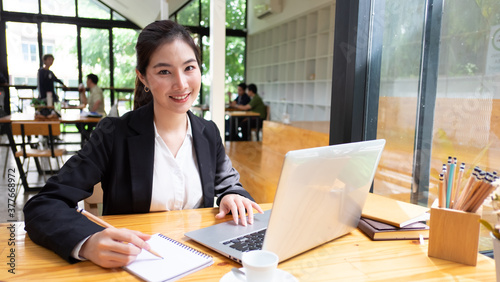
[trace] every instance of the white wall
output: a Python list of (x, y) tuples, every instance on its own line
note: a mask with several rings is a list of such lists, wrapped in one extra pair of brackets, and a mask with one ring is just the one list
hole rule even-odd
[(248, 34), (253, 34), (270, 28), (279, 24), (290, 20), (296, 17), (307, 13), (308, 12), (330, 4), (335, 2), (335, 0), (281, 0), (283, 8), (282, 12), (266, 16), (265, 18), (259, 19), (255, 16), (253, 7), (257, 0), (248, 0)]

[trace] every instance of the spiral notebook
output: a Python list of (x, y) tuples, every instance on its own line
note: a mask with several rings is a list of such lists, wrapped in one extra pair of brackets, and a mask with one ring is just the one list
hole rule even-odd
[(154, 234), (148, 241), (151, 247), (163, 257), (163, 260), (144, 250), (139, 254), (136, 260), (123, 268), (146, 281), (174, 281), (194, 272), (200, 270), (213, 264), (213, 258), (207, 254), (203, 253), (161, 234)]

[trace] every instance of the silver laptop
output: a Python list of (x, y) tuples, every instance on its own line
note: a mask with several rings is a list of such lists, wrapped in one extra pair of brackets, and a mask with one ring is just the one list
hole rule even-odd
[(285, 157), (272, 209), (264, 213), (255, 215), (254, 224), (245, 226), (236, 225), (232, 220), (205, 228), (185, 233), (186, 236), (240, 263), (243, 252), (255, 249), (270, 250), (279, 256), (280, 262), (348, 233), (357, 227), (360, 216), (385, 144), (385, 139), (374, 140), (298, 150), (288, 152)]

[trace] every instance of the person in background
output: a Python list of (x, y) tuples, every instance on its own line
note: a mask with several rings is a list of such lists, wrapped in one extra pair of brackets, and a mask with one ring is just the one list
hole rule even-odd
[(104, 104), (104, 98), (102, 89), (97, 85), (98, 81), (98, 76), (92, 73), (87, 75), (87, 82), (86, 84), (89, 89), (89, 94), (88, 99), (85, 95), (85, 89), (82, 84), (79, 88), (81, 104), (88, 104), (88, 108), (89, 112), (96, 112), (106, 117), (106, 114)]
[(238, 96), (232, 101), (231, 100), (232, 93), (230, 92), (227, 93), (229, 97), (230, 102), (229, 106), (231, 107), (235, 107), (235, 105), (245, 105), (249, 103), (251, 99), (247, 93), (246, 94), (247, 85), (244, 83), (240, 83), (237, 88), (237, 92)]
[[(260, 114), (259, 127), (262, 128), (262, 123), (267, 117), (267, 109), (262, 99), (257, 92), (257, 86), (254, 84), (250, 84), (248, 87), (248, 94), (252, 100), (246, 105), (236, 105), (235, 108), (246, 111), (249, 110), (256, 112)], [(249, 140), (248, 131), (248, 118), (241, 121), (241, 126), (242, 140)], [(256, 128), (257, 124), (255, 119), (249, 119), (252, 121), (251, 128)]]
[[(250, 101), (251, 99), (246, 92), (247, 86), (246, 84), (242, 82), (238, 85), (237, 90), (238, 96), (232, 101), (231, 102), (232, 97), (232, 93), (230, 92), (227, 93), (230, 102), (229, 104), (229, 108), (236, 108), (236, 105), (247, 105)], [(233, 128), (230, 128), (231, 123), (228, 117), (226, 117), (225, 124), (225, 129), (226, 140), (231, 141), (235, 141), (233, 140), (229, 140), (230, 135), (231, 136), (237, 136), (238, 130), (236, 127), (236, 123), (235, 123)], [(236, 139), (239, 140), (238, 136)]]
[(65, 163), (58, 174), (50, 178), (40, 192), (29, 199), (24, 208), (25, 228), (32, 241), (54, 251), (68, 261), (89, 260), (103, 267), (122, 267), (135, 260), (141, 249), (150, 250), (148, 240), (150, 235), (127, 229), (105, 228), (89, 220), (83, 215), (75, 211), (78, 202), (92, 195), (94, 185), (100, 182), (103, 190), (103, 215), (143, 213), (218, 206), (219, 211), (214, 218), (221, 219), (231, 212), (234, 223), (246, 226), (253, 223), (253, 209), (264, 213), (239, 182), (240, 177), (225, 152), (218, 128), (215, 123), (196, 116), (189, 110), (198, 96), (201, 87), (200, 54), (196, 44), (186, 28), (170, 20), (152, 22), (142, 30), (137, 40), (136, 49), (137, 58), (134, 109), (121, 117), (107, 117), (101, 120), (85, 146)]
[(55, 75), (50, 69), (54, 61), (54, 56), (51, 54), (46, 54), (42, 57), (43, 63), (43, 67), (39, 69), (37, 75), (38, 93), (38, 99), (46, 100), (47, 96), (47, 92), (51, 92), (53, 96), (53, 101), (58, 103), (59, 98), (55, 91), (54, 82), (57, 82), (61, 84), (64, 90), (68, 90), (66, 86), (60, 79), (58, 79)]

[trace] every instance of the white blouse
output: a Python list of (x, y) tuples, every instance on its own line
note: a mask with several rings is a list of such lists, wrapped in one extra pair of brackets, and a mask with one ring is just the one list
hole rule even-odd
[(156, 124), (154, 124), (155, 132), (154, 164), (152, 196), (150, 211), (163, 211), (189, 209), (201, 207), (203, 202), (203, 195), (201, 181), (193, 143), (191, 124), (189, 119), (186, 114), (188, 125), (187, 134), (175, 158), (157, 131)]

